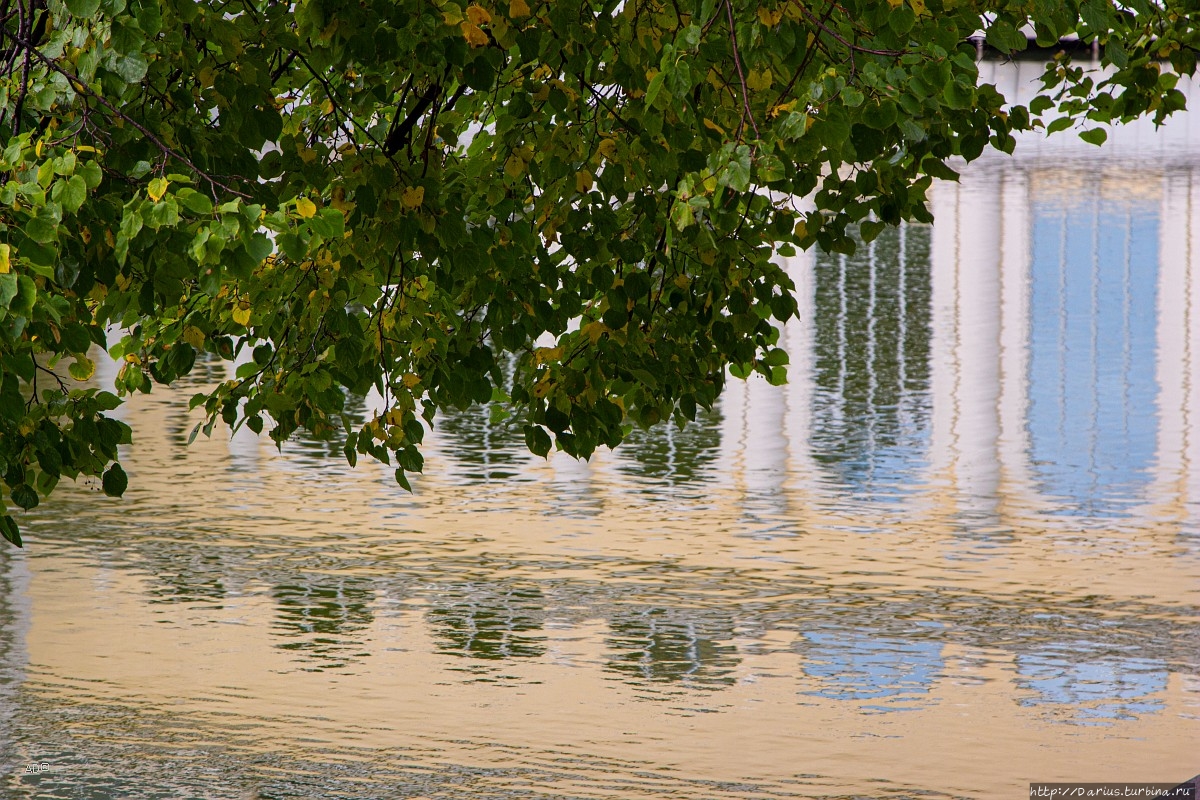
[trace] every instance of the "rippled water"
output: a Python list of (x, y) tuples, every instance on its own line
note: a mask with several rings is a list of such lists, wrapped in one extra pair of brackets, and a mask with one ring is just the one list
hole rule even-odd
[[(1195, 774), (1200, 705), (1200, 254), (1191, 243), (1200, 226), (1199, 138), (1183, 119), (1157, 134), (1139, 127), (1114, 136), (1103, 152), (1065, 140), (1023, 142), (1018, 160), (988, 160), (934, 196), (938, 225), (893, 231), (851, 258), (801, 256), (790, 263), (805, 314), (783, 334), (793, 359), (788, 387), (734, 381), (717, 409), (691, 428), (642, 431), (625, 449), (584, 462), (536, 459), (485, 409), (439, 419), (414, 496), (398, 491), (385, 468), (348, 469), (327, 445), (297, 440), (280, 453), (249, 435), (185, 445), (189, 387), (139, 398), (124, 411), (141, 445), (125, 457), (132, 484), (123, 502), (104, 498), (96, 485), (62, 486), (52, 503), (26, 516), (26, 550), (0, 550), (0, 795), (18, 798), (378, 798), (990, 798), (1024, 796), (1030, 780), (1180, 781)], [(194, 385), (225, 377), (201, 366)]]

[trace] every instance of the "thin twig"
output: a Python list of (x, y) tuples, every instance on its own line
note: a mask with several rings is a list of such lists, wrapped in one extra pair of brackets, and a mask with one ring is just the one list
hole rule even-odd
[(755, 121), (750, 107), (749, 92), (742, 65), (736, 37), (735, 24), (730, 0), (724, 0), (730, 29), (730, 36), (735, 64), (741, 85), (743, 105), (743, 114), (738, 126), (738, 138), (740, 138), (748, 117), (758, 139), (762, 137)]
[(792, 0), (794, 5), (800, 10), (802, 14), (820, 30), (834, 39), (853, 52), (892, 57), (898, 57), (904, 55), (907, 51), (901, 50), (886, 50), (866, 48), (853, 43), (844, 38), (830, 28), (800, 3)]

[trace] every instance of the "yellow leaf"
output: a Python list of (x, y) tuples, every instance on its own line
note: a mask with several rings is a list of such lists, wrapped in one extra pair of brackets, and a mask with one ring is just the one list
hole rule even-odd
[(321, 107), (323, 113), (327, 115), (333, 113), (334, 108), (332, 100), (326, 98), (323, 102)]
[(418, 207), (423, 203), (424, 193), (424, 186), (417, 186), (415, 187), (409, 187), (404, 190), (402, 194), (402, 202), (405, 207), (410, 209)]
[(704, 126), (709, 129), (719, 133), (722, 135), (725, 135), (725, 130), (708, 118), (704, 118), (703, 121)]
[(910, 0), (910, 5), (912, 9), (917, 16), (924, 16), (928, 13), (924, 0)]
[(204, 333), (198, 328), (189, 325), (184, 328), (183, 333), (183, 339), (194, 348), (198, 350), (203, 347), (205, 339)]
[(330, 206), (344, 213), (348, 213), (354, 209), (355, 203), (345, 200), (346, 194), (344, 187), (334, 187), (331, 193), (331, 199)]
[(0, 244), (0, 273), (8, 273), (11, 271), (10, 252), (10, 244)]
[(560, 359), (564, 352), (564, 348), (560, 346), (559, 347), (549, 348), (542, 347), (534, 350), (533, 355), (534, 364), (539, 365)]
[(587, 336), (592, 344), (596, 343), (602, 335), (608, 331), (607, 325), (600, 321), (594, 321), (585, 326), (580, 331)]
[(315, 203), (307, 198), (300, 198), (296, 204), (297, 213), (303, 218), (311, 218), (315, 216), (317, 209)]
[(466, 10), (466, 15), (470, 22), (478, 26), (485, 25), (491, 21), (491, 16), (489, 12), (477, 4), (471, 4)]
[(462, 35), (471, 47), (482, 47), (487, 45), (489, 41), (487, 35), (476, 25), (468, 21), (464, 21), (461, 25)]
[(602, 139), (598, 147), (597, 152), (600, 157), (611, 160), (617, 149), (617, 144), (614, 138), (607, 137)]
[(232, 319), (238, 324), (244, 326), (248, 326), (251, 318), (251, 312), (249, 308), (244, 308), (239, 305), (234, 308), (232, 312)]
[(760, 22), (767, 27), (773, 27), (779, 23), (782, 17), (782, 11), (776, 9), (758, 8), (757, 13)]
[(775, 118), (784, 113), (791, 111), (796, 106), (796, 101), (792, 99), (792, 101), (774, 106), (769, 113), (771, 118)]
[(420, 378), (418, 375), (411, 373), (405, 373), (402, 377), (402, 382), (405, 387), (411, 390), (417, 386), (420, 382)]
[(165, 194), (169, 185), (169, 181), (166, 178), (160, 177), (151, 180), (147, 187), (147, 194), (155, 202), (159, 201)]
[(583, 193), (589, 191), (593, 184), (593, 174), (585, 169), (576, 173), (576, 188), (578, 192)]
[(92, 234), (89, 228), (83, 227), (80, 231), (81, 238), (85, 244), (89, 244), (92, 239)]
[(87, 145), (79, 145), (73, 148), (76, 152), (96, 153), (101, 153), (95, 147)]
[(524, 160), (518, 155), (514, 153), (506, 161), (504, 165), (504, 170), (506, 175), (515, 180), (519, 180), (525, 173), (528, 162)]
[(39, 139), (35, 147), (35, 157), (40, 158), (43, 150), (44, 144), (44, 140)]
[(75, 356), (75, 362), (67, 369), (72, 378), (79, 381), (85, 381), (91, 378), (95, 372), (95, 366), (93, 362), (85, 356), (81, 354)]
[(747, 85), (750, 89), (758, 91), (768, 89), (772, 85), (773, 77), (769, 68), (765, 68), (761, 71), (755, 70), (751, 70), (746, 78)]
[(531, 12), (526, 0), (510, 0), (508, 14), (510, 18), (516, 18), (529, 16)]

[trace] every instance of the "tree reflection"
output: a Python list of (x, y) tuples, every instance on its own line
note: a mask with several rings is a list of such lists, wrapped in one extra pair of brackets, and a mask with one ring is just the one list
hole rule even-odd
[(718, 643), (733, 638), (733, 621), (723, 617), (714, 619), (695, 613), (661, 609), (650, 609), (639, 612), (617, 612), (610, 621), (611, 635), (606, 644), (616, 653), (607, 668), (637, 681), (682, 682), (696, 686), (722, 686), (734, 683), (733, 671), (740, 662), (735, 645)]
[(817, 257), (815, 295), (815, 380), (813, 454), (847, 485), (860, 488), (905, 485), (905, 475), (923, 455), (929, 409), (931, 295), (930, 228), (923, 226), (906, 226), (899, 230), (887, 230), (869, 245), (861, 245), (854, 257), (824, 254)]
[(705, 469), (716, 460), (720, 444), (719, 413), (715, 410), (707, 412), (700, 410), (695, 421), (681, 429), (672, 423), (656, 426), (650, 429), (635, 428), (621, 447), (619, 469), (623, 472), (646, 480), (676, 484), (689, 483), (705, 479)]
[(346, 579), (337, 581), (276, 585), (272, 593), (277, 605), (276, 619), (273, 624), (273, 633), (288, 640), (277, 645), (281, 649), (298, 651), (306, 657), (322, 662), (323, 667), (344, 666), (348, 658), (362, 656), (362, 652), (348, 652), (360, 648), (361, 644), (355, 634), (370, 626), (374, 619), (371, 607), (375, 594), (373, 587), (365, 580)]
[(428, 614), (430, 626), (441, 643), (439, 653), (486, 660), (539, 657), (545, 653), (545, 637), (535, 633), (542, 630), (541, 616), (544, 600), (542, 592), (536, 587), (514, 588), (498, 591), (491, 587), (469, 585), (454, 593)]

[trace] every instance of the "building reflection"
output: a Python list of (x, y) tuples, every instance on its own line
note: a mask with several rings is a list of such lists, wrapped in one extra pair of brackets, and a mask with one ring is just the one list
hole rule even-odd
[[(1025, 137), (1013, 157), (992, 155), (966, 169), (959, 183), (938, 183), (930, 192), (936, 223), (886, 233), (852, 257), (800, 254), (785, 263), (797, 283), (801, 317), (783, 332), (794, 365), (788, 386), (775, 390), (759, 381), (731, 382), (722, 402), (722, 466), (752, 506), (756, 491), (777, 497), (786, 473), (802, 495), (789, 508), (864, 502), (915, 492), (923, 495), (929, 520), (994, 536), (1039, 517), (1067, 515), (1115, 521), (1132, 516), (1177, 522), (1195, 538), (1200, 505), (1200, 252), (1190, 234), (1200, 223), (1200, 127), (1183, 117), (1156, 133), (1147, 122), (1116, 128), (1102, 152), (1070, 135)], [(1036, 69), (1020, 64), (994, 65), (993, 80), (1031, 96)]]
[[(800, 650), (805, 659), (803, 668), (807, 674), (820, 680), (821, 688), (810, 693), (815, 695), (841, 700), (870, 701), (863, 706), (874, 711), (910, 710), (930, 692), (936, 680), (941, 677), (945, 667), (942, 655), (944, 643), (932, 638), (906, 638), (873, 636), (844, 630), (834, 632), (812, 632), (804, 634)], [(941, 628), (935, 623), (927, 623), (926, 627)]]
[(1019, 701), (1023, 705), (1057, 708), (1077, 724), (1093, 724), (1133, 718), (1163, 710), (1162, 694), (1167, 690), (1169, 673), (1164, 663), (1155, 659), (1113, 657), (1093, 660), (1081, 660), (1078, 652), (1066, 653), (1054, 650), (1017, 655), (1017, 685), (1029, 693)]

